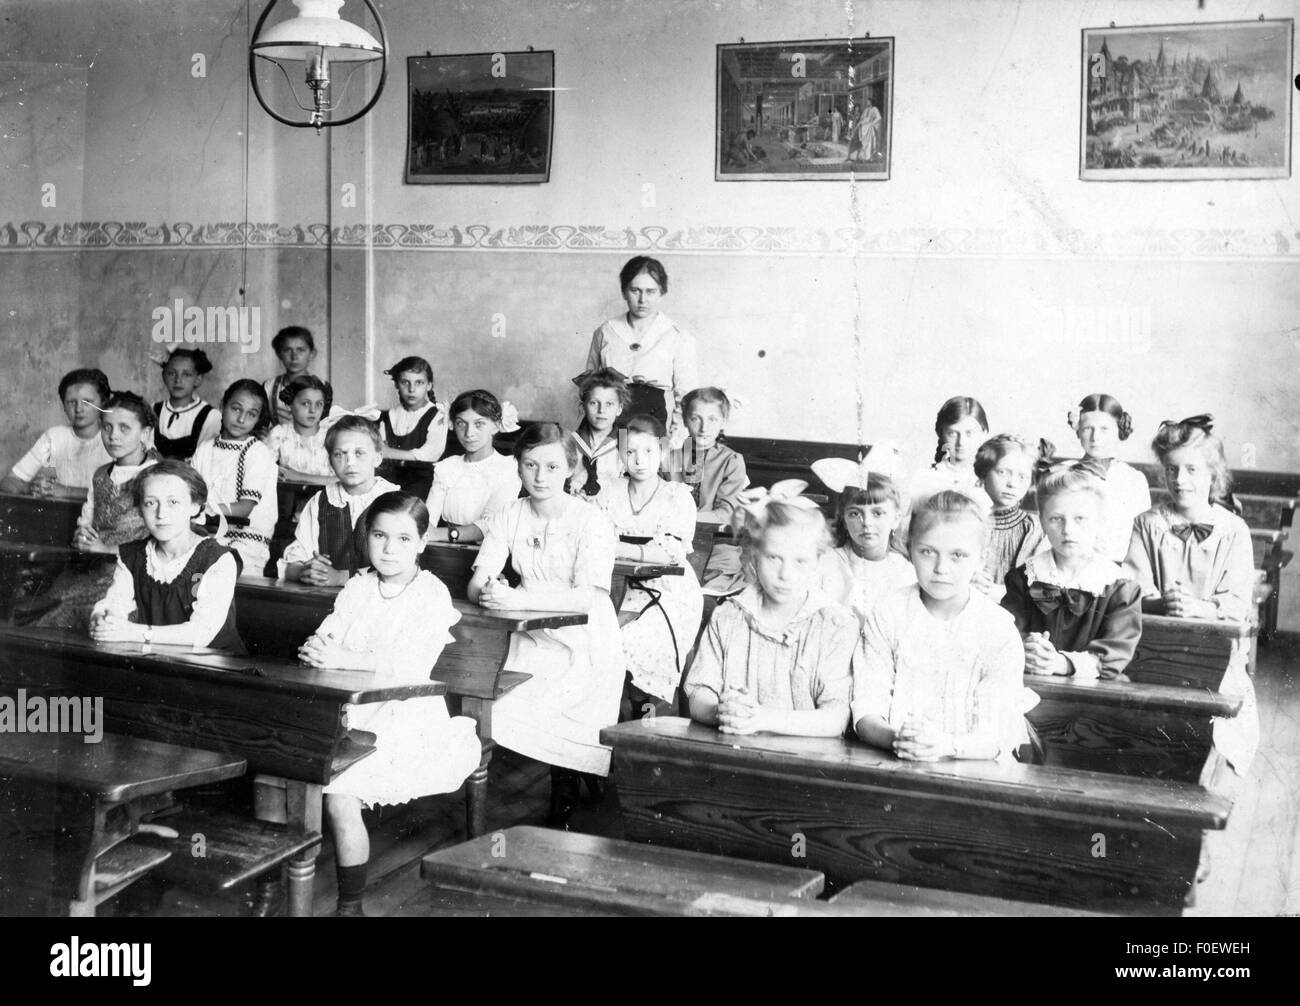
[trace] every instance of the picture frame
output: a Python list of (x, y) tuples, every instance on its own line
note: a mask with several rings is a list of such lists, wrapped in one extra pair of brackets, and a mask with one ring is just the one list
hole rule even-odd
[(1294, 19), (1261, 20), (1083, 29), (1080, 135), (1080, 179), (1087, 181), (1142, 181), (1289, 178), (1291, 171), (1291, 120)]
[(893, 37), (866, 37), (853, 39), (726, 43), (717, 45), (715, 159), (715, 181), (889, 180), (891, 171), (894, 43)]
[(549, 182), (554, 129), (554, 50), (530, 51), (416, 56), (408, 57), (408, 124), (404, 182), (408, 184), (521, 184)]

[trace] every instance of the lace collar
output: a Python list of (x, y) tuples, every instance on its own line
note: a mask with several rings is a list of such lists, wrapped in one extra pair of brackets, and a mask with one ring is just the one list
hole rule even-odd
[(1050, 546), (1033, 554), (1024, 566), (1028, 583), (1036, 582), (1064, 589), (1076, 589), (1086, 591), (1096, 596), (1101, 595), (1115, 582), (1124, 578), (1124, 571), (1120, 565), (1099, 555), (1074, 575), (1068, 576), (1060, 570)]

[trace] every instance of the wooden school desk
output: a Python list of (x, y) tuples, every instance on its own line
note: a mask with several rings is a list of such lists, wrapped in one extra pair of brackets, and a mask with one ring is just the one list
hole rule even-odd
[(1213, 747), (1212, 717), (1236, 717), (1243, 698), (1202, 689), (1119, 681), (1078, 681), (1070, 677), (1024, 675), (1024, 685), (1039, 695), (1040, 703), (1026, 715), (1045, 745), (1046, 765), (1195, 783), (1200, 781)]
[(169, 802), (172, 792), (243, 775), (246, 767), (243, 757), (106, 732), (98, 743), (84, 743), (82, 734), (22, 733), (0, 733), (0, 914), (42, 914), (93, 916), (98, 903), (111, 898), (170, 855), (132, 842), (142, 815)]
[(1169, 617), (1162, 615), (1142, 614), (1142, 637), (1126, 674), (1132, 680), (1143, 683), (1189, 687), (1218, 691), (1231, 659), (1239, 649), (1253, 647), (1256, 628), (1253, 623)]
[(626, 837), (632, 840), (822, 870), (835, 885), (874, 880), (1093, 909), (1177, 914), (1194, 881), (1205, 829), (1225, 827), (1231, 804), (1197, 785), (1012, 763), (970, 762), (910, 763), (856, 741), (772, 736), (736, 737), (680, 718), (656, 717), (605, 728), (600, 739), (613, 748), (613, 769)]
[(0, 493), (0, 538), (10, 541), (39, 545), (67, 546), (71, 542), (84, 500), (59, 499)]
[[(0, 626), (0, 689), (11, 695), (21, 686), (29, 693), (103, 696), (106, 727), (117, 733), (221, 752), (246, 759), (249, 770), (284, 780), (284, 806), (258, 805), (258, 818), (285, 823), (298, 832), (320, 832), (322, 787), (346, 768), (373, 752), (372, 740), (351, 736), (343, 725), (344, 706), (446, 693), (445, 684), (435, 681), (377, 685), (371, 672), (320, 669), (268, 657), (236, 657), (183, 647), (118, 643), (102, 644), (64, 631)], [(289, 867), (290, 914), (309, 915), (316, 853), (314, 847), (293, 860)]]
[[(472, 837), (486, 832), (487, 777), (491, 758), (491, 715), (494, 701), (528, 679), (529, 674), (504, 670), (512, 632), (586, 624), (586, 612), (493, 611), (463, 600), (452, 601), (462, 618), (451, 630), (455, 641), (443, 649), (431, 677), (445, 684), (452, 709), (475, 719), (484, 748), (483, 760), (466, 783), (468, 831)], [(299, 646), (314, 632), (331, 610), (339, 589), (246, 576), (237, 581), (236, 602), (238, 630), (250, 650), (287, 659), (295, 659)]]

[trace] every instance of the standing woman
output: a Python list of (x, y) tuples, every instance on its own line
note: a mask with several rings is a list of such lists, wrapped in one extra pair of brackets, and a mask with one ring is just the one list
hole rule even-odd
[(654, 258), (639, 256), (629, 259), (620, 272), (620, 288), (628, 309), (625, 314), (604, 323), (594, 332), (585, 369), (589, 371), (604, 367), (611, 367), (630, 377), (628, 383), (631, 400), (624, 415), (652, 414), (667, 426), (670, 439), (676, 445), (686, 437), (681, 408), (683, 396), (698, 385), (695, 338), (659, 310), (660, 299), (668, 292), (668, 277), (662, 264)]

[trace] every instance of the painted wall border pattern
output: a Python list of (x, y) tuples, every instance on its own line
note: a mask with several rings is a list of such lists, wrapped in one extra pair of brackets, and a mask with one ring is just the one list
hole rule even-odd
[(819, 229), (788, 227), (729, 226), (616, 228), (596, 225), (530, 225), (495, 227), (484, 224), (451, 225), (417, 224), (345, 225), (331, 228), (327, 224), (86, 222), (55, 224), (27, 221), (0, 223), (0, 252), (51, 252), (117, 250), (169, 250), (250, 248), (361, 249), (371, 243), (375, 249), (443, 251), (574, 252), (845, 256), (945, 258), (1001, 258), (1253, 260), (1300, 261), (1300, 230), (1181, 229), (1061, 233), (956, 228), (873, 231), (862, 228)]

